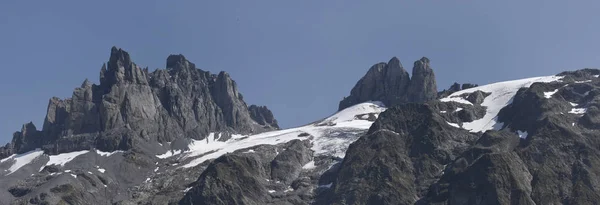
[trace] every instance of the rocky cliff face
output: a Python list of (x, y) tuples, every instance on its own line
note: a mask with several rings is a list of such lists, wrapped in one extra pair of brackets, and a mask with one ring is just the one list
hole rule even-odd
[(367, 101), (381, 101), (387, 106), (391, 106), (407, 102), (425, 102), (437, 98), (437, 86), (434, 73), (430, 66), (429, 59), (424, 57), (414, 63), (412, 79), (397, 58), (393, 57), (388, 63), (380, 63), (373, 65), (365, 75), (357, 83), (351, 91), (350, 96), (344, 98), (339, 105), (339, 110), (342, 110), (350, 106)]
[(39, 132), (32, 123), (24, 125), (21, 131), (15, 133), (12, 142), (1, 149), (4, 157), (14, 153), (24, 153), (40, 147), (48, 153), (61, 153), (96, 148), (104, 151), (127, 150), (134, 148), (151, 153), (155, 144), (170, 142), (180, 138), (202, 139), (212, 132), (223, 132), (245, 134), (256, 133), (279, 128), (270, 110), (263, 106), (247, 106), (235, 83), (225, 71), (216, 75), (199, 69), (182, 55), (172, 55), (167, 58), (166, 69), (161, 69), (151, 72), (136, 65), (124, 50), (113, 47), (108, 63), (102, 66), (100, 73), (100, 85), (95, 85), (86, 79), (80, 87), (75, 89), (71, 98), (67, 99), (54, 98), (50, 99), (43, 127)]

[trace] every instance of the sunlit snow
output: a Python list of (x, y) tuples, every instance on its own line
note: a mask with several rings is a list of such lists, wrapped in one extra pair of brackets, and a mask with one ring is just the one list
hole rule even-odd
[(460, 128), (460, 126), (456, 123), (447, 122), (447, 124), (449, 124), (451, 126), (458, 128)]
[(569, 113), (576, 114), (585, 114), (587, 112), (587, 108), (572, 108), (569, 112)]
[(358, 104), (340, 111), (318, 123), (290, 129), (267, 132), (249, 136), (235, 135), (225, 142), (214, 140), (214, 133), (211, 133), (205, 140), (192, 140), (188, 151), (171, 153), (171, 151), (156, 157), (165, 158), (176, 156), (184, 158), (191, 158), (196, 157), (188, 163), (181, 166), (183, 168), (188, 168), (196, 166), (207, 160), (214, 159), (225, 154), (259, 145), (273, 145), (288, 142), (295, 139), (307, 139), (298, 136), (303, 133), (307, 133), (313, 136), (312, 141), (313, 145), (312, 149), (315, 151), (315, 155), (321, 155), (326, 154), (344, 158), (343, 157), (348, 146), (358, 138), (360, 133), (364, 133), (374, 122), (355, 117), (367, 114), (378, 114), (386, 110), (382, 103), (378, 102), (366, 102)]
[(108, 152), (104, 152), (99, 150), (95, 150), (97, 154), (101, 156), (108, 157), (114, 154), (119, 153), (123, 153), (123, 151), (117, 150), (119, 151)]
[(12, 155), (10, 157), (0, 160), (0, 164), (8, 161), (9, 160), (14, 160), (14, 164), (12, 164), (10, 168), (6, 171), (10, 172), (5, 175), (9, 175), (13, 173), (22, 167), (28, 164), (40, 156), (44, 153), (42, 150), (38, 149), (31, 151), (22, 154), (18, 154)]
[(63, 166), (75, 158), (80, 155), (85, 154), (89, 152), (90, 151), (86, 150), (84, 151), (80, 151), (65, 153), (60, 154), (56, 155), (49, 155), (50, 160), (43, 166), (40, 168), (40, 172), (45, 166), (54, 165)]
[(477, 132), (501, 128), (503, 124), (497, 121), (497, 115), (500, 110), (511, 103), (514, 96), (520, 88), (527, 87), (536, 82), (551, 82), (556, 81), (562, 78), (562, 76), (547, 76), (543, 77), (537, 77), (517, 80), (495, 83), (486, 85), (463, 90), (456, 92), (445, 98), (440, 100), (447, 102), (452, 101), (465, 104), (473, 104), (460, 97), (461, 95), (474, 92), (479, 90), (483, 92), (492, 93), (486, 97), (481, 105), (486, 107), (486, 114), (480, 119), (470, 122), (465, 122), (462, 127), (473, 132)]
[(544, 92), (544, 97), (549, 99), (549, 98), (553, 97), (551, 96), (553, 95), (559, 91), (559, 89), (555, 89), (554, 91), (548, 92)]

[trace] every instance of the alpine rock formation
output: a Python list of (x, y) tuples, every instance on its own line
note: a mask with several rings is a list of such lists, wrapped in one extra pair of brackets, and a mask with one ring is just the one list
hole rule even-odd
[(416, 61), (410, 76), (396, 57), (387, 62), (373, 65), (339, 104), (339, 111), (331, 116), (306, 125), (288, 129), (280, 129), (272, 112), (266, 107), (246, 104), (235, 83), (225, 71), (216, 75), (199, 69), (182, 55), (172, 55), (167, 58), (166, 68), (150, 72), (137, 66), (125, 51), (113, 47), (108, 63), (101, 69), (99, 86), (86, 80), (69, 99), (51, 98), (41, 131), (32, 123), (25, 124), (10, 143), (0, 149), (0, 204), (594, 204), (600, 201), (600, 151), (600, 131), (600, 70), (588, 69), (565, 72), (552, 76), (521, 79), (479, 86), (472, 84), (454, 84), (448, 89), (439, 92), (430, 60), (424, 57)]

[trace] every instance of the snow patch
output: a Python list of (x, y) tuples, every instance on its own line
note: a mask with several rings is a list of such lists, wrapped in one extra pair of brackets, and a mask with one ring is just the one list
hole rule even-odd
[(243, 153), (254, 153), (255, 151), (251, 149), (245, 152)]
[(316, 168), (314, 159), (313, 161), (311, 161), (306, 164), (301, 168), (305, 169), (312, 169)]
[(98, 171), (102, 173), (105, 173), (106, 170), (102, 168), (98, 168)]
[(559, 91), (559, 89), (555, 89), (554, 91), (548, 92), (544, 92), (544, 97), (548, 99), (552, 97), (552, 95), (553, 95)]
[(114, 154), (118, 153), (122, 153), (124, 152), (120, 150), (111, 152), (104, 152), (99, 150), (95, 150), (96, 153), (101, 156), (108, 157)]
[(73, 174), (69, 174), (75, 178), (77, 178), (77, 175)]
[(463, 98), (459, 96), (452, 96), (452, 95), (445, 98), (440, 99), (440, 101), (445, 102), (455, 102), (463, 104), (472, 105), (474, 105), (469, 101), (468, 101)]
[(355, 117), (360, 114), (376, 113), (380, 113), (384, 111), (385, 107), (383, 103), (378, 101), (371, 101), (369, 102), (361, 103), (347, 108), (343, 110), (338, 112), (331, 116), (325, 119), (321, 124), (326, 123), (334, 123), (336, 124), (344, 122), (352, 121), (356, 120)]
[[(51, 155), (49, 156), (50, 160), (47, 162), (45, 166), (54, 165), (63, 166), (67, 163), (76, 158), (77, 156), (88, 153), (90, 151), (86, 150), (84, 151), (78, 151), (66, 153), (64, 153), (56, 155)], [(42, 170), (44, 166), (41, 166), (43, 167), (39, 170), (41, 171)]]
[(6, 159), (0, 160), (0, 163), (3, 163), (9, 160), (14, 160), (14, 164), (12, 164), (10, 168), (7, 171), (9, 172), (5, 175), (9, 175), (13, 173), (22, 167), (30, 163), (37, 158), (42, 155), (45, 152), (40, 149), (36, 149), (36, 150), (31, 151), (21, 154), (16, 154), (12, 155)]
[(470, 122), (463, 123), (463, 128), (471, 131), (472, 132), (477, 132), (501, 128), (504, 123), (497, 122), (497, 115), (502, 108), (512, 103), (512, 99), (520, 88), (527, 87), (536, 82), (551, 82), (559, 80), (563, 78), (562, 76), (547, 76), (543, 77), (537, 77), (517, 80), (501, 82), (476, 87), (463, 90), (456, 92), (445, 98), (440, 99), (441, 101), (446, 102), (452, 101), (467, 104), (472, 104), (459, 96), (477, 91), (487, 92), (485, 93), (492, 93), (483, 100), (482, 106), (486, 107), (486, 114), (480, 119)]
[(585, 83), (592, 82), (592, 80), (586, 80), (582, 81), (574, 81), (574, 83)]
[(459, 107), (453, 112), (458, 112), (463, 110), (463, 108)]
[(185, 193), (186, 193), (192, 189), (192, 187), (189, 187), (184, 190), (182, 191)]
[(528, 132), (526, 131), (522, 132), (524, 131), (517, 130), (517, 134), (518, 134), (520, 138), (525, 139), (527, 138), (528, 134)]
[(456, 123), (447, 122), (448, 125), (458, 128), (460, 128), (460, 126)]
[(277, 191), (273, 190), (268, 190), (268, 193), (275, 193)]
[(571, 106), (575, 106), (574, 107), (579, 105), (576, 103), (569, 102)]
[(448, 112), (446, 111), (440, 111), (440, 113), (444, 114)]
[(576, 114), (585, 114), (587, 112), (587, 108), (572, 108), (569, 112), (569, 113)]

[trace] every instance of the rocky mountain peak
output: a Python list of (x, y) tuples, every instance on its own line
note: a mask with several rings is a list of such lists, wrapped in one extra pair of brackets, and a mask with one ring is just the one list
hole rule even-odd
[(180, 54), (176, 54), (178, 55), (172, 55), (168, 56), (166, 64), (166, 68), (169, 69), (173, 69), (177, 70), (189, 68), (195, 68), (195, 65), (191, 63), (186, 59), (184, 55)]
[[(170, 55), (167, 59), (167, 70), (160, 69), (151, 73), (137, 66), (126, 51), (113, 46), (108, 62), (102, 66), (100, 74), (100, 85), (95, 85), (86, 79), (80, 87), (74, 89), (72, 97), (65, 99), (53, 97), (49, 102), (42, 130), (38, 131), (32, 123), (26, 124), (21, 131), (15, 133), (11, 145), (1, 149), (5, 154), (26, 152), (38, 148), (50, 153), (62, 153), (95, 148), (106, 151), (137, 149), (146, 153), (163, 152), (165, 148), (157, 147), (158, 143), (171, 141), (182, 138), (204, 139), (210, 132), (221, 132), (247, 134), (261, 132), (278, 128), (272, 113), (265, 107), (250, 109), (239, 92), (236, 84), (227, 72), (221, 72), (217, 76), (198, 69), (182, 55)], [(170, 74), (169, 69), (176, 71)], [(254, 113), (252, 118), (250, 112)]]
[(407, 97), (408, 102), (424, 102), (438, 98), (437, 97), (437, 86), (433, 70), (430, 66), (430, 61), (427, 57), (423, 57), (419, 60), (415, 61), (412, 73), (411, 80), (408, 90)]
[(428, 58), (424, 57), (414, 63), (412, 79), (402, 65), (397, 57), (394, 57), (386, 63), (379, 63), (372, 66), (364, 77), (360, 79), (352, 90), (350, 96), (346, 97), (340, 102), (339, 109), (340, 110), (356, 104), (368, 101), (382, 101), (386, 106), (391, 106), (407, 102), (423, 102), (437, 98), (437, 87), (435, 81), (435, 76), (429, 64), (430, 62)]

